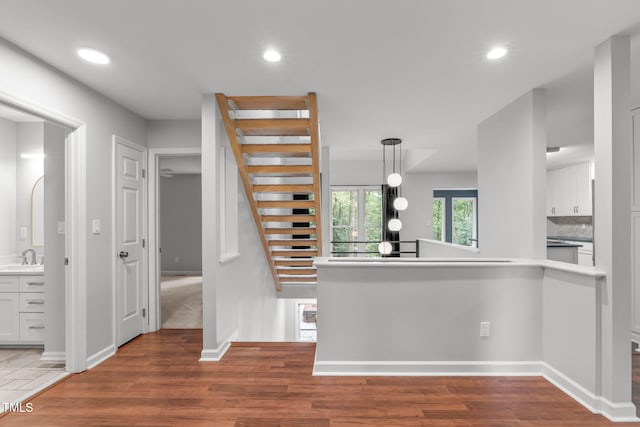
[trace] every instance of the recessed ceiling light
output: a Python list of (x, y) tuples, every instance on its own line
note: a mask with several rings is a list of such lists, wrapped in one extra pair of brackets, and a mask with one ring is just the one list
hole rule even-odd
[(105, 65), (110, 63), (110, 58), (104, 53), (97, 50), (91, 48), (87, 48), (83, 47), (83, 48), (78, 49), (77, 54), (83, 59), (94, 64)]
[(281, 60), (281, 56), (280, 53), (274, 50), (268, 50), (264, 52), (263, 57), (266, 61), (271, 62), (277, 62)]
[(500, 46), (496, 46), (491, 49), (486, 55), (487, 59), (493, 60), (501, 58), (505, 56), (508, 52), (508, 50), (504, 47)]

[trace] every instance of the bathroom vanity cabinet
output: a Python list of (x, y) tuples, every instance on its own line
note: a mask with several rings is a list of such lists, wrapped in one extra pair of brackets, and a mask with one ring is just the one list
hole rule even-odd
[(44, 289), (45, 283), (43, 274), (36, 274), (4, 275), (0, 274), (0, 345), (19, 345), (30, 344), (39, 345), (44, 343), (44, 314), (45, 306)]

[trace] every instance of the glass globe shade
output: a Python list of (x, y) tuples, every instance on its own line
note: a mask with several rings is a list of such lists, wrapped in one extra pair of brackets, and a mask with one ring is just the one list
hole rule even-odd
[(408, 201), (406, 198), (402, 197), (398, 197), (394, 200), (393, 204), (394, 208), (399, 211), (403, 211), (407, 209), (408, 205)]
[(378, 249), (379, 253), (383, 255), (387, 255), (391, 253), (392, 251), (392, 246), (390, 242), (384, 241), (378, 245)]
[(391, 219), (388, 223), (388, 226), (389, 230), (394, 231), (400, 231), (402, 227), (402, 222), (399, 220), (401, 219), (393, 218), (395, 219)]
[(402, 182), (402, 178), (400, 174), (396, 173), (393, 173), (387, 176), (387, 184), (391, 187), (398, 187)]

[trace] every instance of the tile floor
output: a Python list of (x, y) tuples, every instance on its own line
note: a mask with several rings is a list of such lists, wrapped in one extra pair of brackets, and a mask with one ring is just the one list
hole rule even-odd
[[(2, 403), (22, 401), (41, 389), (66, 376), (64, 362), (48, 361), (44, 361), (40, 360), (42, 349), (0, 349), (0, 402)], [(0, 403), (0, 413), (4, 407)]]

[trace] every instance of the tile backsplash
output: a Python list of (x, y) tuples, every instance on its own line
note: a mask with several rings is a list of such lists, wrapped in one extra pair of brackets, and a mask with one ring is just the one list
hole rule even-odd
[(592, 216), (568, 216), (566, 217), (547, 217), (547, 236), (577, 237), (582, 238), (593, 238), (593, 220)]

